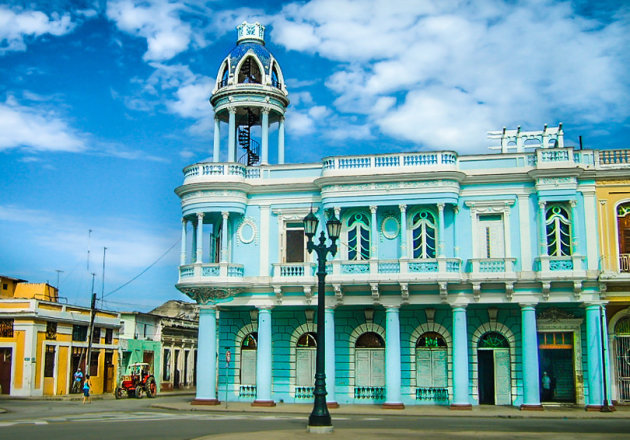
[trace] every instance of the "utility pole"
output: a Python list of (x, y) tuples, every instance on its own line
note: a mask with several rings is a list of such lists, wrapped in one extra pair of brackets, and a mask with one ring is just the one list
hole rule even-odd
[(56, 287), (59, 292), (59, 283), (60, 273), (62, 273), (65, 271), (61, 270), (56, 270), (57, 274), (57, 282)]
[(95, 307), (96, 303), (96, 294), (94, 291), (94, 278), (96, 274), (92, 272), (92, 294), (91, 305), (90, 322), (88, 330), (88, 344), (86, 364), (86, 375), (88, 375), (90, 370), (91, 361), (91, 357), (92, 337), (95, 317), (96, 311)]
[[(103, 302), (104, 296), (104, 290), (105, 270), (105, 260), (106, 252), (107, 248), (105, 246), (103, 249), (103, 257), (102, 276), (102, 281), (101, 298), (101, 302)], [(103, 304), (100, 305), (103, 307)]]

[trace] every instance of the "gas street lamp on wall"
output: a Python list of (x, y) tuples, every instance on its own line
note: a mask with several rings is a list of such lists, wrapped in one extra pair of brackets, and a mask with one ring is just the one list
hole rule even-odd
[(326, 403), (325, 362), (325, 332), (324, 328), (325, 312), (325, 293), (326, 259), (329, 252), (333, 257), (337, 251), (336, 241), (339, 237), (341, 229), (341, 223), (334, 215), (326, 222), (326, 229), (331, 242), (331, 246), (326, 246), (326, 234), (322, 230), (317, 245), (313, 241), (319, 221), (312, 211), (304, 219), (304, 231), (307, 238), (307, 249), (309, 253), (316, 252), (318, 263), (317, 275), (318, 279), (317, 328), (317, 343), (314, 397), (314, 407), (310, 415), (307, 428), (309, 432), (319, 433), (332, 432), (331, 418)]

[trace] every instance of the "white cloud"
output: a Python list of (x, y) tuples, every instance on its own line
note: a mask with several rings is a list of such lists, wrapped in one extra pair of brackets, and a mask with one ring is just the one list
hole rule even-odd
[(87, 149), (84, 140), (85, 135), (70, 127), (67, 122), (54, 112), (40, 107), (29, 107), (21, 106), (14, 98), (10, 97), (4, 103), (0, 103), (0, 150), (15, 148), (21, 148), (34, 151), (81, 152)]
[(182, 20), (179, 15), (185, 7), (181, 2), (161, 1), (138, 2), (134, 0), (117, 0), (108, 2), (106, 12), (108, 17), (115, 22), (119, 29), (130, 34), (144, 38), (147, 42), (147, 50), (143, 57), (147, 61), (160, 61), (167, 60), (188, 49), (193, 36), (193, 31), (190, 25)]
[(61, 15), (54, 13), (50, 17), (40, 11), (31, 11), (13, 10), (6, 6), (0, 5), (0, 55), (9, 51), (24, 51), (26, 48), (26, 39), (37, 37), (47, 34), (58, 36), (71, 32), (75, 26), (68, 14)]
[[(274, 19), (274, 43), (289, 49), (322, 56), (338, 63), (337, 70), (326, 79), (326, 86), (337, 95), (334, 105), (338, 111), (349, 114), (365, 114), (367, 126), (376, 126), (393, 137), (437, 148), (456, 147), (463, 151), (482, 150), (486, 147), (485, 132), (502, 127), (521, 124), (541, 128), (546, 121), (554, 125), (559, 120), (596, 124), (612, 121), (623, 122), (630, 116), (630, 82), (627, 77), (630, 62), (626, 48), (630, 46), (630, 24), (628, 9), (622, 9), (607, 23), (578, 15), (569, 2), (556, 3), (549, 0), (533, 0), (514, 3), (497, 0), (484, 2), (423, 2), (405, 1), (393, 3), (383, 0), (313, 0), (308, 2), (287, 4)], [(302, 129), (309, 129), (308, 119), (303, 112), (300, 116)]]

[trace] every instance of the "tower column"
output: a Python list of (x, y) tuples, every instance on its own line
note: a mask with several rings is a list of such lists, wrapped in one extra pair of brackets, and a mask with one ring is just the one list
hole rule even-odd
[(541, 201), (539, 204), (540, 229), (540, 255), (544, 256), (548, 255), (546, 235), (546, 223), (545, 206), (545, 202)]
[(399, 306), (386, 306), (386, 363), (385, 367), (386, 373), (386, 400), (382, 408), (397, 409), (403, 409), (404, 405), (401, 398), (401, 362), (400, 333)]
[(325, 312), (325, 339), (326, 343), (325, 348), (325, 366), (326, 382), (327, 396), (326, 400), (328, 408), (335, 408), (339, 406), (336, 401), (335, 392), (336, 364), (335, 366), (335, 333), (334, 308), (326, 307)]
[(186, 263), (186, 255), (187, 233), (187, 220), (184, 218), (182, 218), (181, 247), (180, 265), (185, 265)]
[(217, 115), (215, 115), (214, 122), (214, 134), (213, 157), (213, 162), (220, 162), (220, 121)]
[(204, 213), (197, 213), (197, 230), (196, 239), (197, 243), (196, 246), (196, 263), (202, 263), (203, 249), (203, 221)]
[[(216, 360), (217, 356), (216, 343), (217, 339), (216, 316), (216, 309), (213, 307), (201, 306), (199, 310), (198, 342), (197, 357), (197, 366), (196, 370), (197, 374), (196, 397), (192, 404), (195, 405), (218, 405), (216, 386)], [(172, 358), (174, 358), (174, 352), (172, 352)], [(176, 364), (175, 368), (179, 368)]]
[(272, 399), (271, 394), (272, 372), (272, 352), (271, 354), (272, 342), (271, 308), (259, 308), (258, 317), (258, 335), (256, 383), (256, 399), (251, 406), (275, 406), (275, 403)]
[(268, 144), (269, 122), (269, 115), (270, 109), (265, 107), (262, 111), (262, 123), (261, 132), (262, 140), (261, 138), (262, 143), (261, 148), (262, 146), (261, 164), (265, 165), (269, 163), (268, 160), (268, 148), (269, 142)]
[(370, 248), (371, 246), (370, 253), (370, 259), (377, 259), (378, 257), (377, 253), (378, 253), (377, 241), (378, 233), (376, 211), (377, 213), (377, 206), (370, 206), (371, 218), (371, 231)]
[(575, 255), (579, 253), (578, 248), (579, 244), (578, 225), (578, 221), (577, 204), (576, 200), (570, 200), (571, 214), (571, 238), (572, 242), (571, 245), (572, 255)]
[(452, 305), (453, 325), (453, 349), (452, 353), (453, 359), (453, 401), (451, 405), (451, 409), (472, 409), (469, 398), (469, 369), (466, 308), (466, 305)]
[(228, 145), (228, 162), (236, 162), (236, 108), (231, 106), (228, 110), (229, 112)]
[(542, 406), (540, 402), (539, 369), (538, 347), (536, 321), (535, 308), (535, 304), (521, 304), (522, 328), (522, 347), (523, 369), (523, 402), (521, 406), (521, 410), (543, 410)]
[(284, 138), (285, 134), (284, 120), (284, 116), (282, 116), (279, 121), (278, 130), (278, 164), (284, 164), (285, 152), (285, 146), (284, 142), (285, 142)]

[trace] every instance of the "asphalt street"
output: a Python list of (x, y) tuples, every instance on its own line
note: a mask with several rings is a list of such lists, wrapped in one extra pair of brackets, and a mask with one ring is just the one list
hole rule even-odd
[[(179, 395), (154, 399), (95, 400), (90, 405), (82, 405), (80, 400), (0, 400), (0, 407), (7, 410), (0, 415), (0, 439), (34, 440), (147, 439), (215, 439), (219, 440), (242, 439), (278, 439), (312, 438), (318, 434), (307, 434), (305, 428), (309, 412), (306, 406), (304, 414), (293, 412), (242, 412), (173, 410), (151, 407), (157, 403), (163, 405), (188, 399)], [(369, 439), (462, 439), (487, 438), (534, 439), (543, 435), (548, 439), (630, 439), (630, 418), (565, 418), (444, 416), (432, 417), (405, 416), (386, 411), (379, 414), (347, 414), (333, 415), (334, 433), (323, 438), (348, 440), (354, 438)]]

